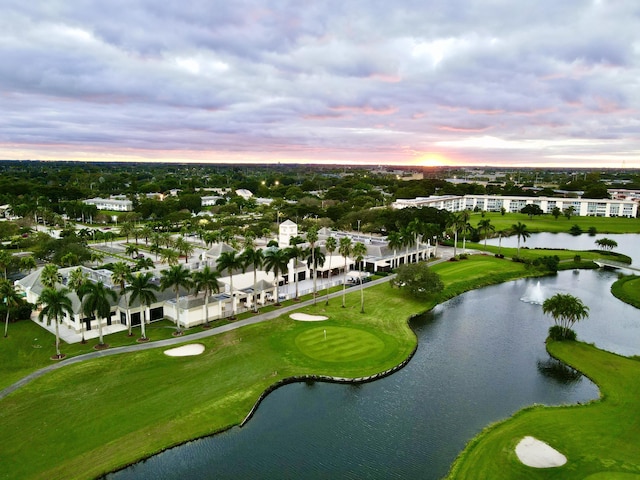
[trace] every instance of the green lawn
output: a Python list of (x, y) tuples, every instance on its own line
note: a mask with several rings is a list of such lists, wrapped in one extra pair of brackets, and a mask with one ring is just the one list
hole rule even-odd
[(640, 276), (634, 275), (629, 276), (621, 276), (611, 287), (611, 291), (614, 296), (623, 301), (640, 309)]
[(486, 212), (484, 217), (479, 213), (472, 213), (469, 222), (474, 228), (482, 218), (489, 218), (496, 231), (503, 230), (510, 230), (513, 224), (520, 222), (526, 224), (529, 232), (549, 232), (558, 233), (560, 232), (569, 233), (570, 228), (575, 224), (579, 225), (585, 233), (591, 227), (595, 227), (598, 233), (640, 233), (640, 219), (636, 218), (628, 218), (614, 217), (610, 218), (602, 217), (583, 217), (573, 216), (569, 219), (561, 215), (557, 220), (551, 215), (542, 215), (531, 218), (526, 214), (514, 213), (506, 213), (504, 216), (499, 213), (492, 213)]
[[(548, 350), (554, 356), (578, 369), (598, 384), (603, 399), (585, 405), (560, 407), (535, 406), (521, 411), (506, 421), (490, 427), (469, 443), (454, 465), (448, 479), (587, 479), (640, 479), (640, 457), (638, 443), (640, 422), (640, 361), (601, 351), (592, 346), (574, 342), (553, 342), (548, 344)], [(520, 463), (514, 451), (516, 444), (527, 434), (547, 443), (565, 455), (568, 460), (567, 464), (559, 468), (541, 469), (529, 468)]]

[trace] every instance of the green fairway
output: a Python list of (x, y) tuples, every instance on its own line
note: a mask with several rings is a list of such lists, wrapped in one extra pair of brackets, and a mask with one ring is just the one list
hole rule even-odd
[[(638, 433), (640, 426), (640, 361), (627, 358), (599, 350), (592, 346), (574, 342), (553, 342), (548, 345), (549, 353), (578, 369), (594, 381), (600, 388), (602, 399), (585, 405), (560, 407), (535, 406), (521, 411), (511, 418), (488, 429), (469, 443), (452, 468), (448, 479), (586, 479), (640, 479), (640, 458), (638, 447)], [(517, 457), (514, 451), (516, 445), (523, 437), (530, 435), (547, 443), (565, 455), (568, 460), (566, 465), (555, 468), (537, 469), (524, 466)]]
[(636, 218), (610, 217), (573, 216), (569, 219), (563, 216), (556, 218), (549, 214), (535, 216), (531, 219), (527, 214), (515, 213), (508, 213), (504, 215), (494, 212), (483, 213), (472, 213), (469, 222), (472, 226), (476, 226), (482, 218), (490, 219), (497, 232), (501, 230), (510, 230), (513, 224), (520, 222), (526, 224), (529, 232), (536, 232), (569, 233), (570, 228), (576, 224), (581, 227), (584, 232), (588, 231), (590, 227), (595, 227), (598, 233), (640, 233), (640, 219)]

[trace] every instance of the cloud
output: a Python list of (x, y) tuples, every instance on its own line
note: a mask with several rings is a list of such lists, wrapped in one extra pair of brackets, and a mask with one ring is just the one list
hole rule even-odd
[(184, 161), (291, 161), (385, 163), (409, 163), (437, 147), (438, 156), (464, 163), (592, 164), (640, 166), (637, 155), (640, 102), (640, 35), (637, 28), (640, 6), (632, 0), (582, 2), (577, 0), (520, 3), (471, 0), (309, 2), (268, 0), (165, 2), (146, 0), (91, 2), (84, 0), (63, 2), (6, 0), (0, 24), (0, 158), (174, 159)]

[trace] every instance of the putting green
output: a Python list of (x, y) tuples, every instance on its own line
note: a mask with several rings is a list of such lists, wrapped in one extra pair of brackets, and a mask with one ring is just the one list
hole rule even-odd
[(316, 360), (331, 362), (346, 362), (357, 361), (378, 355), (385, 349), (384, 341), (377, 336), (367, 331), (355, 328), (331, 326), (306, 329), (295, 337), (295, 344), (302, 353)]

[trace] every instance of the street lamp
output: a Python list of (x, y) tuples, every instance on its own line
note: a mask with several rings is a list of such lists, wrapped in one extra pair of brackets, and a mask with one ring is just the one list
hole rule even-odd
[(357, 229), (359, 235), (360, 232), (360, 228), (361, 220), (359, 219), (357, 220), (358, 224), (358, 228)]

